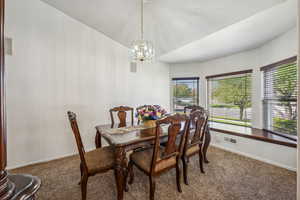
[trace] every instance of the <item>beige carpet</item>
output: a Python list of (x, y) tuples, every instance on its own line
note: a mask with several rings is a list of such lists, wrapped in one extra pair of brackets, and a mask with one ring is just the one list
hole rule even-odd
[[(156, 200), (235, 200), (291, 200), (296, 199), (296, 173), (241, 156), (215, 148), (210, 148), (208, 155), (211, 164), (205, 165), (206, 174), (201, 174), (199, 170), (199, 166), (197, 158), (192, 159), (190, 165), (189, 174), (190, 186), (182, 185), (183, 193), (178, 193), (176, 189), (175, 174), (175, 169), (157, 179), (156, 193), (155, 196)], [(77, 156), (74, 156), (54, 161), (22, 168), (10, 171), (16, 173), (29, 173), (38, 176), (42, 179), (42, 186), (38, 193), (38, 199), (43, 200), (81, 200), (80, 186), (77, 185), (79, 178), (79, 160)], [(113, 172), (107, 172), (90, 178), (88, 185), (88, 200), (116, 200), (116, 192)], [(148, 199), (149, 190), (148, 178), (135, 168), (135, 182), (130, 187), (130, 191), (125, 194), (125, 200), (141, 200)]]

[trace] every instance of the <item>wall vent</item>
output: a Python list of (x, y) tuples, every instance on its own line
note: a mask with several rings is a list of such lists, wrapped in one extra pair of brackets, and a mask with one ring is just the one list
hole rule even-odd
[(135, 73), (137, 72), (137, 63), (133, 62), (131, 62), (130, 65), (130, 72)]
[(5, 50), (5, 54), (8, 55), (12, 55), (12, 38), (9, 38), (5, 37), (5, 43), (4, 41)]

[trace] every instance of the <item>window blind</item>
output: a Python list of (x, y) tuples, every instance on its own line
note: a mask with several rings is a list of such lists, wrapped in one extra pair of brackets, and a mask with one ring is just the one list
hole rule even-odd
[(206, 77), (208, 82), (208, 105), (210, 116), (210, 121), (211, 127), (219, 127), (223, 125), (221, 124), (251, 127), (251, 100), (252, 70), (247, 70), (245, 71), (235, 72), (217, 75), (211, 76)]
[(297, 66), (296, 62), (297, 58), (293, 57), (268, 66), (262, 68), (264, 80), (264, 95), (263, 99), (264, 121), (264, 129), (278, 133), (294, 135), (298, 134), (297, 133)]

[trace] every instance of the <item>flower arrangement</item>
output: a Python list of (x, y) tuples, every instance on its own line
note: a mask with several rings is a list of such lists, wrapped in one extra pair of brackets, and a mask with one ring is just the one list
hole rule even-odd
[(139, 107), (137, 111), (136, 116), (140, 121), (155, 120), (162, 118), (167, 113), (165, 109), (158, 105), (144, 105), (146, 106)]

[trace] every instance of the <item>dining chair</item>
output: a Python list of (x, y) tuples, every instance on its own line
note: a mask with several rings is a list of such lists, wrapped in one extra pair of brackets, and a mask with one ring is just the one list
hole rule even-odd
[[(155, 186), (155, 181), (156, 177), (165, 172), (173, 168), (176, 168), (176, 176), (177, 188), (179, 192), (182, 192), (180, 181), (181, 174), (180, 161), (181, 156), (183, 151), (184, 143), (189, 125), (189, 118), (185, 115), (176, 114), (156, 121), (156, 126), (154, 147), (134, 152), (130, 155), (130, 159), (128, 168), (129, 174), (129, 184), (132, 184), (134, 179), (133, 166), (135, 166), (143, 172), (149, 177), (150, 189), (150, 200), (154, 200)], [(160, 138), (162, 130), (162, 125), (169, 125), (168, 130), (167, 139), (167, 144), (163, 149), (160, 145)], [(176, 144), (176, 136), (182, 132), (180, 145)]]
[(67, 112), (68, 116), (74, 136), (75, 136), (76, 142), (78, 148), (80, 159), (80, 166), (81, 178), (80, 182), (82, 195), (82, 200), (86, 200), (88, 178), (97, 174), (106, 172), (112, 169), (114, 169), (115, 163), (114, 154), (114, 150), (112, 146), (105, 147), (94, 150), (87, 152), (85, 152), (85, 151), (80, 134), (76, 118), (76, 114), (70, 111)]
[(203, 112), (205, 111), (203, 107), (196, 105), (192, 105), (188, 106), (185, 106), (184, 109), (184, 113), (188, 114), (187, 113), (187, 112), (191, 113), (197, 110), (199, 110)]
[[(203, 107), (196, 105), (192, 105), (188, 106), (185, 106), (184, 109), (184, 113), (189, 115), (195, 111), (200, 111), (202, 115), (203, 114), (209, 115), (208, 114), (208, 113)], [(190, 124), (191, 127), (195, 127), (194, 121), (191, 121)]]
[(184, 181), (187, 186), (188, 184), (188, 168), (189, 158), (198, 154), (199, 155), (199, 159), (200, 171), (205, 174), (203, 167), (203, 156), (202, 147), (205, 133), (207, 125), (208, 119), (208, 115), (200, 110), (199, 110), (192, 112), (190, 115), (190, 127), (187, 132), (182, 156), (183, 169)]
[(131, 124), (133, 127), (134, 123), (134, 109), (130, 107), (126, 106), (118, 106), (120, 107), (115, 107), (109, 110), (111, 118), (111, 128), (115, 127), (114, 126), (115, 121), (114, 118), (114, 112), (117, 112), (117, 115), (119, 119), (119, 123), (118, 127), (126, 127), (127, 123), (126, 122), (127, 117), (127, 112), (130, 111), (131, 111)]

